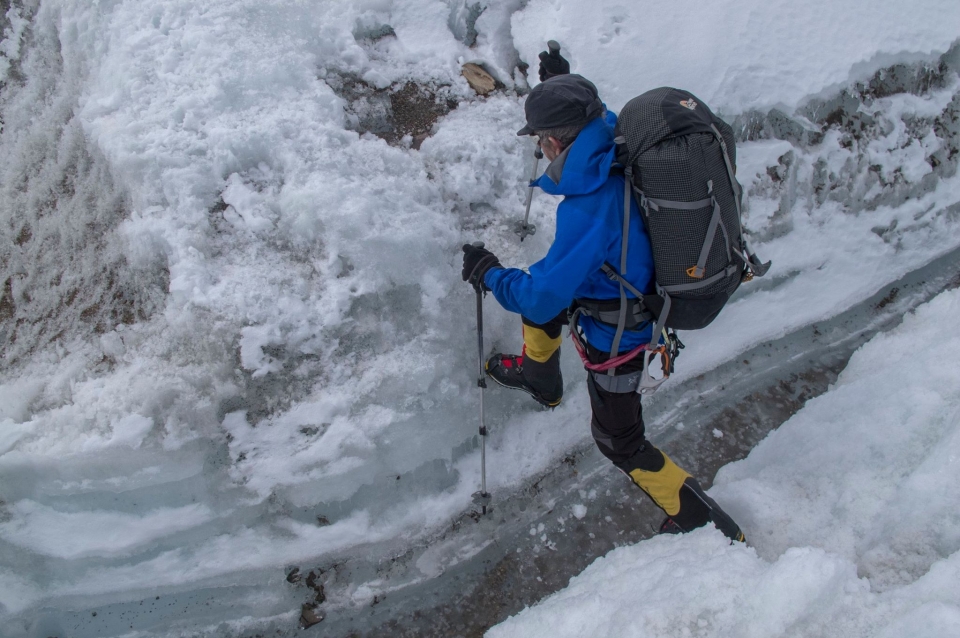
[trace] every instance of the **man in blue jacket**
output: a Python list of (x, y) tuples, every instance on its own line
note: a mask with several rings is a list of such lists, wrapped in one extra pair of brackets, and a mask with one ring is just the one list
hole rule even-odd
[[(615, 115), (605, 109), (593, 84), (579, 75), (566, 74), (550, 77), (532, 90), (525, 103), (526, 125), (517, 135), (537, 135), (543, 153), (551, 163), (535, 184), (549, 194), (565, 196), (557, 210), (555, 238), (545, 257), (525, 270), (503, 267), (488, 249), (465, 244), (463, 278), (479, 290), (489, 290), (503, 307), (522, 316), (524, 346), (520, 355), (496, 354), (487, 361), (486, 373), (500, 385), (525, 391), (541, 404), (553, 408), (562, 400), (563, 389), (559, 360), (562, 327), (568, 323), (567, 311), (573, 302), (619, 304), (620, 286), (601, 270), (605, 263), (619, 263), (623, 236), (624, 176), (616, 170)], [(698, 482), (646, 439), (636, 379), (643, 367), (643, 355), (618, 364), (613, 375), (588, 371), (587, 384), (592, 410), (592, 434), (601, 452), (630, 477), (667, 515), (660, 531), (678, 533), (700, 527), (711, 521), (732, 540), (744, 540), (739, 528), (700, 487)], [(654, 292), (654, 264), (646, 229), (636, 202), (630, 204), (627, 281), (644, 294)], [(586, 315), (578, 320), (589, 362), (598, 365), (610, 359), (617, 326)], [(623, 333), (615, 354), (624, 355), (651, 341), (652, 325), (646, 321)]]

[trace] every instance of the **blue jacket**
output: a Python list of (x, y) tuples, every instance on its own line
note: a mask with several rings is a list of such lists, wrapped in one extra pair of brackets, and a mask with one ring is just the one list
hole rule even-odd
[[(533, 183), (547, 193), (565, 196), (557, 208), (555, 238), (545, 257), (531, 266), (528, 273), (516, 268), (498, 268), (487, 271), (484, 281), (499, 303), (506, 309), (520, 314), (536, 323), (546, 323), (555, 317), (576, 298), (602, 299), (619, 299), (619, 285), (601, 272), (604, 261), (619, 269), (623, 218), (624, 179), (622, 175), (610, 175), (611, 166), (615, 163), (614, 125), (617, 117), (608, 111), (607, 117), (594, 119), (580, 133), (572, 145), (548, 167), (547, 172)], [(654, 291), (654, 266), (649, 239), (636, 202), (632, 201), (631, 206), (626, 279), (645, 295)], [(585, 317), (579, 322), (589, 343), (600, 350), (610, 350), (616, 329)], [(639, 331), (625, 331), (620, 346), (621, 353), (650, 340), (652, 328), (648, 326)]]

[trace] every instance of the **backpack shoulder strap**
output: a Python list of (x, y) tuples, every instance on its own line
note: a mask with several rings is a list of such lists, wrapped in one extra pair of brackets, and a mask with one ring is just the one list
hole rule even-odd
[[(625, 287), (625, 278), (627, 267), (627, 260), (630, 212), (632, 175), (633, 171), (632, 166), (625, 166), (624, 171), (624, 205), (619, 272), (614, 273), (619, 285), (620, 306), (617, 327), (611, 346), (610, 357), (615, 358), (619, 352), (619, 346), (625, 329), (628, 306)], [(608, 374), (613, 376), (615, 370), (611, 368)], [(609, 267), (607, 263), (603, 266)], [(642, 299), (642, 294), (638, 298)]]
[[(602, 266), (603, 272), (609, 277), (617, 281), (619, 285), (620, 305), (617, 327), (613, 340), (610, 354), (611, 358), (617, 356), (620, 344), (626, 323), (628, 308), (626, 293), (627, 289), (641, 300), (645, 296), (624, 278), (627, 272), (627, 261), (630, 220), (630, 206), (632, 199), (633, 183), (632, 185), (633, 167), (628, 165), (624, 169), (624, 203), (620, 262), (618, 271), (606, 263)], [(653, 330), (649, 347), (656, 348), (671, 306), (671, 301), (668, 293), (657, 284), (657, 294), (664, 298), (664, 304)], [(645, 199), (641, 193), (641, 206), (645, 205)], [(613, 373), (612, 368), (609, 374)]]

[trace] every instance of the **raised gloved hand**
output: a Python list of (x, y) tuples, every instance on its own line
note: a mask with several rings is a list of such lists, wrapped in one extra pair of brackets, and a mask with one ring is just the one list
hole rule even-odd
[(570, 73), (570, 65), (568, 61), (560, 55), (560, 46), (556, 41), (552, 40), (548, 42), (548, 51), (542, 51), (538, 56), (540, 60), (539, 71), (539, 77), (542, 82), (552, 77)]
[(482, 243), (478, 242), (477, 244), (465, 244), (462, 248), (464, 254), (462, 276), (463, 281), (470, 283), (477, 292), (489, 290), (483, 282), (485, 274), (492, 268), (502, 267), (496, 256), (488, 250), (484, 248)]

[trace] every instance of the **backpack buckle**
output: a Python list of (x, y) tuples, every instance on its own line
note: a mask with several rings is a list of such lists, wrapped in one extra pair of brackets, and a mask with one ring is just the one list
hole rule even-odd
[(638, 198), (638, 206), (648, 218), (651, 210), (658, 211), (659, 209), (654, 203), (647, 198), (644, 192), (634, 187), (633, 190)]
[(700, 267), (696, 265), (686, 269), (686, 274), (692, 278), (698, 279), (702, 279), (705, 273), (704, 269), (700, 268)]

